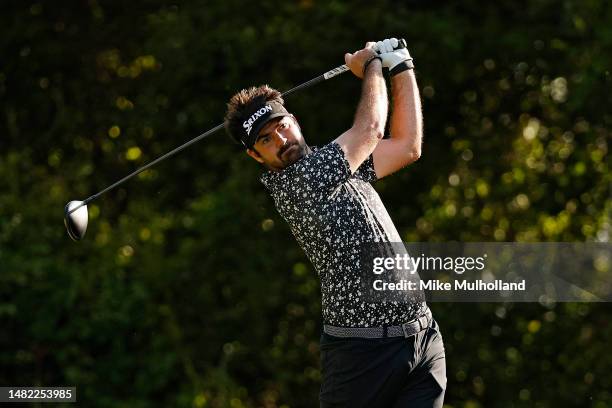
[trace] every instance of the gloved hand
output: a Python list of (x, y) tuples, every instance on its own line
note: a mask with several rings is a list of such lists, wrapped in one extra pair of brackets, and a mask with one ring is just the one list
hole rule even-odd
[(413, 69), (412, 59), (407, 49), (408, 48), (402, 48), (394, 49), (399, 46), (399, 41), (395, 38), (391, 38), (379, 41), (375, 44), (374, 48), (380, 55), (382, 59), (382, 64), (384, 68), (388, 68), (392, 76), (407, 69)]

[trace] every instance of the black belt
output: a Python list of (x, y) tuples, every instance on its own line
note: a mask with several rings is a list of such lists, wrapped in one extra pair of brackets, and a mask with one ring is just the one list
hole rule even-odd
[(426, 313), (421, 316), (410, 321), (396, 326), (380, 327), (362, 328), (340, 327), (328, 325), (324, 325), (323, 329), (326, 334), (336, 337), (376, 338), (395, 337), (409, 337), (421, 331), (430, 326), (433, 319), (431, 312), (428, 308)]

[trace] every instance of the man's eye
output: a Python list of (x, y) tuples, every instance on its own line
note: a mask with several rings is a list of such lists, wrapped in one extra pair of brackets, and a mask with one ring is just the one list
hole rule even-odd
[(284, 122), (280, 124), (280, 126), (283, 130), (284, 129), (288, 127), (287, 123), (284, 123)]
[(269, 138), (270, 137), (266, 136), (262, 138), (261, 141), (262, 144), (266, 144), (269, 140)]

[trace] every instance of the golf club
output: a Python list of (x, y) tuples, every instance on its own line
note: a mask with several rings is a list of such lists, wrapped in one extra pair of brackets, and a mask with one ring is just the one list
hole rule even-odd
[[(87, 204), (93, 201), (103, 194), (122, 184), (128, 180), (158, 163), (178, 153), (186, 148), (223, 128), (224, 124), (222, 123), (168, 152), (136, 170), (97, 193), (82, 201), (75, 200), (68, 202), (65, 208), (64, 222), (69, 235), (73, 240), (78, 241), (82, 239), (86, 233), (88, 222), (88, 213)], [(287, 96), (295, 92), (309, 87), (339, 75), (349, 70), (348, 66), (344, 64), (282, 93), (283, 96)], [(399, 39), (396, 49), (405, 48), (406, 44), (405, 39)]]

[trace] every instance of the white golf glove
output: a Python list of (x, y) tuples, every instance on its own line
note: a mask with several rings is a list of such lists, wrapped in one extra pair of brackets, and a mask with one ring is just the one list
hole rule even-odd
[(399, 41), (395, 38), (392, 38), (379, 41), (375, 44), (374, 48), (380, 55), (382, 59), (382, 64), (384, 68), (388, 68), (392, 76), (405, 70), (413, 68), (412, 59), (407, 49), (408, 48), (402, 48), (394, 49), (399, 46)]

